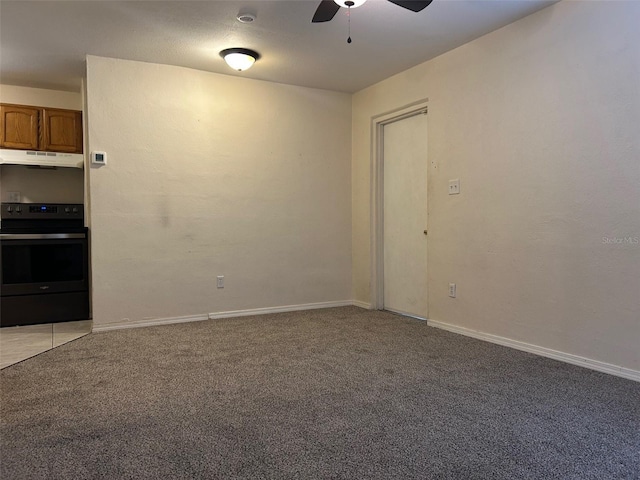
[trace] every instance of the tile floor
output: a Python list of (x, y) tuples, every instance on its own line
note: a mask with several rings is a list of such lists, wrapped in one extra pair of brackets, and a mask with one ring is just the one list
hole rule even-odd
[(26, 326), (0, 328), (0, 368), (4, 368), (83, 336), (91, 332), (92, 326), (92, 320), (69, 322)]

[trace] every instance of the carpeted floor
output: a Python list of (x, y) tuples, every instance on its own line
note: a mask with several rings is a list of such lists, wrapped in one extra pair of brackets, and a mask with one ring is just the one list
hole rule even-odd
[(93, 334), (1, 371), (1, 479), (61, 478), (172, 478), (473, 479), (640, 479), (640, 384), (428, 327), (422, 322), (385, 313), (347, 307), (116, 331)]

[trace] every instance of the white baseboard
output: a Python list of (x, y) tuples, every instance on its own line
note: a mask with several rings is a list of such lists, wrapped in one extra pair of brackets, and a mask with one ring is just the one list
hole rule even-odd
[(410, 313), (397, 309), (385, 308), (385, 312), (386, 311), (397, 314), (402, 316), (411, 318), (422, 321), (426, 321), (427, 320), (425, 317), (421, 317), (414, 314)]
[(427, 320), (428, 325), (434, 327), (493, 343), (505, 346), (572, 364), (636, 381), (640, 381), (640, 371), (635, 370), (587, 358), (523, 342), (454, 325), (442, 322), (431, 320)]
[(349, 300), (344, 301), (326, 302), (263, 308), (229, 311), (197, 315), (174, 317), (148, 319), (125, 322), (112, 323), (101, 325), (94, 324), (92, 331), (99, 332), (131, 328), (135, 328), (193, 322), (214, 319), (237, 317), (255, 315), (316, 309), (328, 308), (357, 305), (367, 309), (366, 305)]
[(209, 319), (216, 319), (258, 315), (296, 311), (328, 308), (348, 306), (354, 305), (354, 302), (350, 300), (345, 301), (325, 302), (304, 304), (275, 307), (260, 308), (211, 313), (208, 315)]
[(164, 325), (208, 320), (210, 318), (205, 314), (200, 315), (184, 316), (177, 317), (159, 318), (141, 320), (126, 322), (111, 323), (102, 325), (94, 325), (92, 332), (100, 332), (114, 330), (133, 328), (139, 328), (143, 327)]
[(364, 302), (356, 300), (352, 300), (351, 303), (351, 305), (365, 309), (370, 310), (372, 309), (371, 304), (369, 303)]

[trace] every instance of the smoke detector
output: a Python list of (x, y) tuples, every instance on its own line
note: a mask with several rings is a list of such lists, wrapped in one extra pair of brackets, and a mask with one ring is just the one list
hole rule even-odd
[(239, 22), (244, 23), (251, 23), (255, 21), (257, 17), (254, 14), (250, 13), (239, 13), (236, 18)]

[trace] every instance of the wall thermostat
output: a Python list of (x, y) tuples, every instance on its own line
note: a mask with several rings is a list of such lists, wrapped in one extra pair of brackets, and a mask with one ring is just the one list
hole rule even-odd
[(106, 152), (98, 151), (93, 151), (95, 152), (91, 152), (91, 164), (94, 165), (99, 166), (106, 165), (107, 163), (107, 154)]

